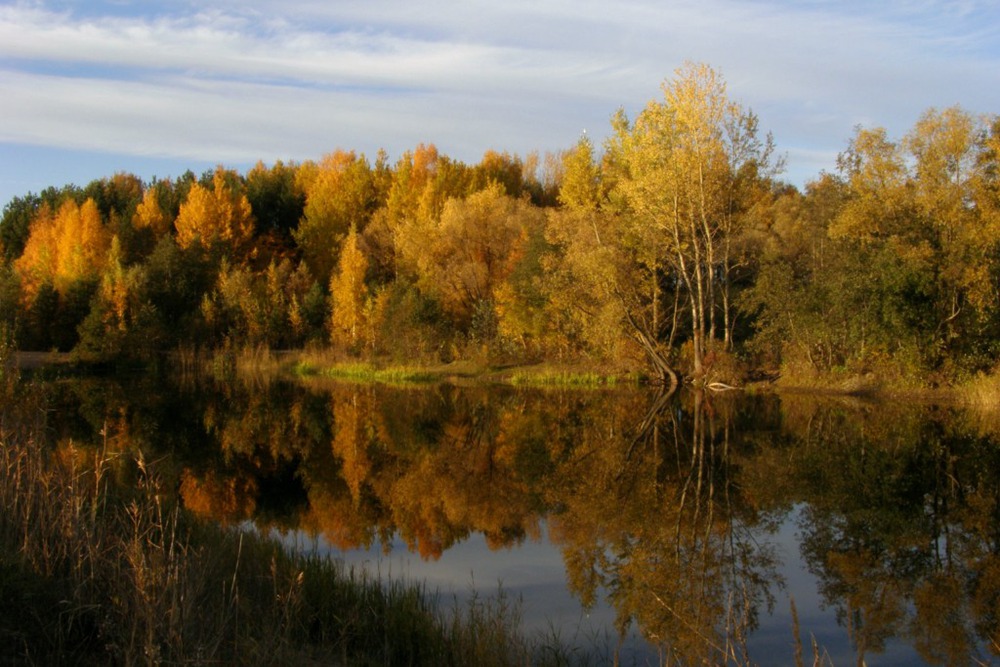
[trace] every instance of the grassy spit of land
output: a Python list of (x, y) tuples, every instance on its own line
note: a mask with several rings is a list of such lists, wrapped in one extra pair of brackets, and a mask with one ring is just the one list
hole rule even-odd
[(526, 364), (497, 364), (484, 359), (466, 359), (445, 363), (399, 363), (384, 359), (362, 360), (338, 355), (328, 350), (273, 351), (261, 348), (247, 348), (242, 350), (222, 349), (203, 356), (178, 354), (175, 363), (178, 367), (200, 373), (206, 371), (219, 377), (266, 378), (284, 377), (307, 381), (331, 380), (353, 382), (372, 382), (390, 384), (416, 384), (446, 381), (460, 383), (506, 384), (522, 386), (599, 388), (641, 383), (648, 379), (644, 375), (615, 368), (594, 368), (581, 365), (560, 365), (548, 363)]

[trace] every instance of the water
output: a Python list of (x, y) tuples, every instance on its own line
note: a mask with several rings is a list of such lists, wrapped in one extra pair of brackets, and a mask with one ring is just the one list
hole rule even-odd
[(217, 384), (207, 380), (181, 385), (140, 377), (129, 381), (86, 379), (53, 383), (52, 439), (115, 449), (138, 448), (166, 474), (182, 503), (195, 513), (222, 523), (248, 522), (282, 535), (294, 549), (318, 550), (381, 575), (425, 582), (448, 605), (503, 592), (521, 600), (525, 632), (558, 637), (568, 644), (617, 652), (623, 664), (718, 661), (729, 655), (764, 665), (794, 664), (798, 645), (806, 664), (813, 664), (813, 647), (835, 664), (994, 664), (1000, 633), (1000, 427), (994, 418), (943, 406), (866, 402), (804, 396), (683, 395), (664, 401), (643, 388), (600, 391), (517, 390), (507, 387), (395, 387), (340, 384)]

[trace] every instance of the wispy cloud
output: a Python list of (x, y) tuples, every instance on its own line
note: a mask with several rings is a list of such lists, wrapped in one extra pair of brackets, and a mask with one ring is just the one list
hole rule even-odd
[(440, 38), (391, 33), (384, 27), (376, 30), (360, 24), (326, 29), (296, 28), (285, 22), (276, 25), (217, 12), (170, 17), (90, 19), (78, 22), (73, 16), (17, 7), (0, 8), (0, 57), (27, 62), (103, 65), (109, 78), (114, 78), (116, 67), (133, 77), (137, 67), (150, 73), (178, 71), (209, 78), (235, 78), (323, 86), (366, 86), (474, 91), (516, 85), (527, 92), (568, 90), (575, 75), (607, 71), (607, 60), (582, 49), (572, 57), (545, 47), (507, 45), (458, 37)]
[(0, 141), (203, 160), (248, 161), (281, 157), (312, 158), (340, 145), (370, 152), (383, 145), (394, 154), (421, 141), (433, 141), (462, 159), (475, 159), (487, 148), (551, 150), (569, 146), (584, 127), (599, 136), (616, 107), (635, 113), (685, 59), (705, 61), (720, 69), (729, 81), (731, 94), (756, 110), (789, 156), (791, 178), (800, 181), (817, 173), (846, 142), (855, 123), (886, 125), (894, 134), (904, 131), (927, 106), (959, 103), (974, 111), (992, 111), (1000, 78), (1000, 11), (988, 2), (897, 1), (887, 3), (771, 0), (596, 1), (532, 0), (400, 3), (387, 0), (341, 1), (218, 0), (193, 4), (168, 3), (153, 10), (93, 4), (35, 2), (0, 6)]

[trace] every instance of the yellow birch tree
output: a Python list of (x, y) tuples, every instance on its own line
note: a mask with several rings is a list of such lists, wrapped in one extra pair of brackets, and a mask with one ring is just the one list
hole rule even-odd
[(102, 222), (97, 206), (93, 199), (89, 199), (81, 206), (71, 199), (64, 202), (54, 215), (48, 207), (42, 207), (32, 223), (31, 232), (22, 255), (15, 263), (15, 268), (21, 280), (24, 297), (30, 304), (43, 284), (50, 283), (61, 293), (65, 293), (71, 284), (79, 280), (97, 277), (103, 268), (111, 238)]
[(206, 249), (220, 246), (236, 253), (242, 252), (250, 243), (254, 230), (254, 221), (250, 204), (246, 196), (234, 190), (227, 181), (225, 170), (219, 167), (214, 174), (212, 191), (197, 183), (192, 184), (186, 200), (181, 206), (175, 225), (178, 245), (186, 249), (197, 244)]
[(339, 265), (330, 282), (331, 315), (330, 324), (331, 344), (356, 348), (363, 339), (366, 307), (369, 295), (365, 280), (368, 262), (358, 242), (357, 228), (352, 225), (341, 249)]
[(727, 295), (718, 293), (731, 267), (731, 242), (742, 230), (743, 216), (737, 215), (745, 209), (746, 184), (739, 184), (742, 176), (749, 173), (760, 182), (779, 167), (771, 162), (771, 140), (758, 138), (756, 116), (728, 98), (724, 79), (706, 64), (687, 63), (676, 72), (675, 79), (662, 84), (663, 101), (651, 101), (631, 125), (621, 112), (614, 121), (614, 133), (608, 151), (615, 166), (615, 199), (620, 202), (623, 226), (615, 241), (626, 246), (644, 279), (632, 285), (652, 284), (652, 289), (641, 288), (647, 295), (629, 293), (630, 284), (621, 281), (618, 286), (629, 320), (657, 367), (663, 356), (651, 344), (660, 338), (662, 289), (680, 283), (686, 296), (691, 350), (691, 374), (701, 380), (707, 372), (703, 360), (724, 323), (728, 331), (729, 313), (717, 318), (717, 312), (732, 305)]
[(156, 187), (150, 187), (146, 190), (133, 218), (133, 226), (137, 229), (150, 229), (157, 238), (168, 232), (171, 226), (171, 221), (160, 205)]
[(337, 251), (352, 225), (362, 232), (375, 208), (375, 184), (373, 172), (365, 156), (340, 150), (326, 156), (318, 166), (304, 166), (299, 181), (306, 197), (303, 217), (294, 233), (294, 238), (311, 273), (322, 282), (328, 281), (336, 270), (338, 260)]

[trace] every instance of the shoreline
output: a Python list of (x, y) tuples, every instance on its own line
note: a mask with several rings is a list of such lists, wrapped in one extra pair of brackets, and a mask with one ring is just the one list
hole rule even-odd
[[(268, 350), (244, 357), (237, 353), (232, 370), (238, 375), (270, 375), (298, 381), (331, 381), (424, 384), (436, 382), (498, 384), (521, 386), (604, 389), (627, 386), (654, 386), (642, 372), (607, 367), (543, 362), (501, 365), (491, 365), (475, 360), (463, 360), (434, 364), (397, 364), (382, 360), (367, 361), (331, 358), (327, 352), (300, 350)], [(885, 385), (860, 376), (829, 384), (784, 382), (780, 378), (754, 381), (730, 388), (741, 392), (842, 397), (875, 402), (902, 400), (924, 403), (982, 405), (991, 402), (971, 394), (967, 386), (922, 387)], [(82, 369), (103, 364), (89, 364), (68, 352), (13, 351), (6, 366), (32, 372), (51, 368)], [(208, 353), (203, 360), (207, 366), (214, 366), (215, 353)], [(1000, 407), (1000, 393), (995, 403)], [(168, 358), (178, 353), (167, 352)]]

